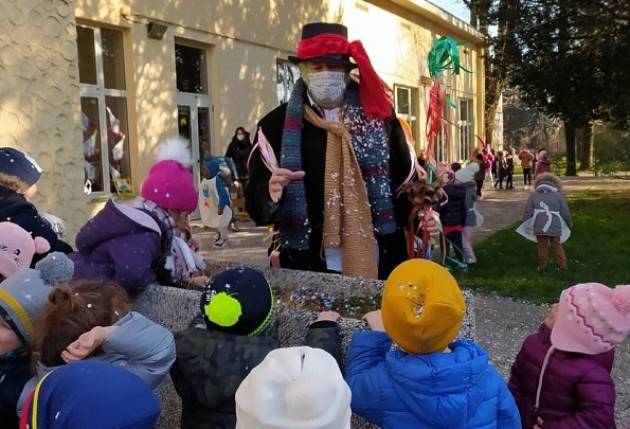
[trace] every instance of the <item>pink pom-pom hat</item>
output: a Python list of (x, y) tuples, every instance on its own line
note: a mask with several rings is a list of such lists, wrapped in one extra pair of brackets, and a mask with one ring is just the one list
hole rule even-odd
[(613, 289), (598, 283), (588, 283), (574, 286), (565, 290), (561, 295), (558, 307), (557, 318), (551, 334), (551, 341), (554, 347), (559, 350), (594, 355), (608, 352), (624, 341), (630, 333), (630, 285), (617, 286)]
[(177, 210), (189, 213), (194, 211), (197, 207), (198, 199), (193, 177), (189, 170), (192, 163), (192, 158), (187, 143), (181, 139), (171, 139), (161, 146), (158, 157), (158, 162), (152, 166), (142, 188), (142, 197), (155, 203), (160, 207), (164, 209)]

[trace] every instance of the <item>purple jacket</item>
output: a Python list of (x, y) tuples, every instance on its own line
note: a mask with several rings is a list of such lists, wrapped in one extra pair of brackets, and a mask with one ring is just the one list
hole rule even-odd
[(521, 415), (523, 428), (532, 429), (539, 415), (544, 421), (543, 429), (614, 429), (615, 386), (610, 374), (614, 358), (614, 351), (594, 356), (558, 351), (553, 351), (544, 376), (538, 413), (534, 409), (541, 368), (546, 355), (551, 346), (549, 330), (544, 324), (536, 334), (530, 335), (525, 341), (512, 368), (509, 388), (514, 396)]
[(111, 199), (102, 210), (82, 228), (77, 237), (76, 244), (78, 251), (70, 255), (75, 264), (75, 278), (108, 279), (116, 281), (124, 287), (130, 295), (134, 296), (141, 292), (149, 285), (156, 283), (156, 273), (154, 269), (162, 261), (162, 237), (165, 236), (164, 226), (146, 212), (127, 206), (115, 203)]

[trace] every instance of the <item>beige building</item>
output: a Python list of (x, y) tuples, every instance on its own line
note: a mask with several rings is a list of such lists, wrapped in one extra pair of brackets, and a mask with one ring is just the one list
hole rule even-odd
[[(350, 38), (362, 40), (377, 70), (394, 91), (397, 113), (412, 123), (418, 150), (426, 144), (425, 131), (426, 109), (430, 84), (426, 60), (433, 38), (449, 34), (462, 42), (462, 64), (474, 73), (447, 78), (448, 91), (457, 108), (446, 108), (446, 117), (450, 121), (448, 139), (442, 139), (438, 154), (442, 162), (466, 159), (474, 144), (474, 136), (484, 129), (483, 105), (484, 101), (483, 38), (466, 24), (424, 0), (205, 0), (26, 0), (20, 1), (0, 0), (3, 11), (0, 19), (0, 143), (31, 152), (45, 170), (37, 205), (67, 220), (73, 234), (115, 192), (136, 194), (162, 140), (179, 135), (189, 139), (197, 162), (206, 154), (223, 154), (237, 125), (255, 131), (255, 122), (285, 99), (298, 72), (285, 58), (293, 53), (303, 24), (312, 21), (341, 22), (349, 27)], [(199, 177), (199, 162), (193, 172)]]

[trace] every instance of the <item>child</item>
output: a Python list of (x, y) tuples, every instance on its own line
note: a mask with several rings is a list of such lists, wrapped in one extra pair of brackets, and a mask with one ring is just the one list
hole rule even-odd
[(530, 196), (527, 202), (523, 217), (525, 223), (517, 230), (527, 238), (538, 243), (538, 271), (544, 271), (548, 263), (549, 247), (553, 249), (559, 269), (567, 270), (567, 258), (561, 243), (567, 240), (570, 233), (569, 227), (573, 226), (569, 208), (562, 193), (562, 183), (558, 177), (550, 173), (546, 173), (536, 177), (535, 190)]
[(524, 184), (526, 190), (529, 184), (531, 186), (531, 178), (532, 174), (531, 173), (534, 159), (534, 155), (526, 148), (523, 148), (519, 154), (519, 158), (521, 162), (521, 166), (523, 170), (524, 180)]
[(224, 172), (221, 170), (228, 170), (226, 174), (230, 174), (227, 166), (223, 165), (218, 158), (212, 158), (206, 164), (208, 171), (209, 179), (202, 182), (200, 192), (201, 201), (200, 208), (202, 221), (205, 227), (217, 229), (218, 235), (215, 241), (215, 247), (222, 247), (227, 243), (228, 237), (228, 228), (232, 220), (232, 212), (230, 194), (229, 188), (223, 178)]
[[(227, 270), (217, 275), (202, 296), (201, 309), (203, 317), (194, 320), (190, 328), (176, 335), (177, 359), (171, 370), (171, 374), (175, 387), (183, 402), (183, 409), (181, 425), (183, 429), (203, 428), (234, 429), (236, 422), (234, 396), (238, 387), (253, 368), (261, 362), (270, 351), (281, 346), (271, 326), (274, 312), (274, 298), (270, 287), (262, 273), (248, 268)], [(336, 322), (340, 315), (329, 312), (320, 314), (318, 321), (311, 325), (305, 342), (311, 346), (323, 348), (341, 360), (339, 329)]]
[(506, 167), (506, 189), (513, 189), (514, 162), (515, 152), (514, 148), (509, 148), (506, 153), (505, 159)]
[[(463, 250), (463, 241), (462, 234), (466, 220), (466, 189), (464, 185), (455, 183), (453, 174), (443, 175), (443, 180), (446, 184), (443, 189), (447, 196), (446, 204), (438, 205), (437, 210), (439, 212), (441, 221), (446, 239), (446, 244), (445, 255), (447, 255), (446, 261), (453, 269), (460, 270), (466, 270), (466, 265)], [(452, 245), (456, 257), (455, 259), (448, 257)]]
[(93, 361), (85, 361), (59, 368), (40, 381), (37, 388), (28, 399), (21, 421), (20, 429), (36, 428), (41, 429), (110, 429), (114, 428), (135, 429), (153, 429), (160, 414), (160, 405), (154, 394), (141, 379), (116, 365)]
[(475, 160), (459, 171), (455, 173), (455, 180), (465, 186), (465, 199), (466, 217), (464, 227), (462, 233), (462, 245), (466, 263), (469, 264), (476, 264), (477, 260), (474, 251), (472, 241), (473, 229), (481, 224), (483, 219), (475, 207), (476, 195), (476, 185), (474, 181), (474, 177), (481, 168), (479, 161)]
[(50, 246), (47, 240), (41, 237), (37, 237), (33, 238), (31, 234), (16, 224), (9, 222), (0, 222), (0, 282), (14, 274), (21, 269), (30, 267), (33, 259), (37, 255), (45, 254), (50, 250)]
[(477, 188), (476, 196), (480, 199), (482, 198), (482, 191), (486, 176), (487, 166), (482, 153), (477, 152), (474, 156), (474, 162), (479, 164), (479, 172), (475, 173), (474, 178)]
[(75, 262), (75, 279), (103, 279), (112, 280), (124, 287), (131, 297), (135, 297), (149, 285), (158, 283), (171, 284), (182, 281), (203, 286), (208, 278), (199, 274), (205, 265), (192, 246), (189, 219), (189, 214), (197, 208), (197, 195), (192, 176), (188, 169), (192, 161), (186, 143), (180, 140), (171, 140), (160, 148), (159, 160), (151, 169), (143, 185), (141, 196), (136, 199), (133, 207), (122, 205), (110, 200), (103, 209), (81, 229), (76, 240), (78, 252), (71, 255)]
[(322, 350), (308, 347), (296, 347), (275, 350), (269, 353), (262, 363), (252, 370), (236, 392), (237, 429), (350, 429), (352, 412), (350, 408), (351, 394), (349, 387), (345, 382), (337, 364), (331, 355)]
[(493, 188), (503, 189), (503, 181), (507, 179), (508, 173), (508, 166), (507, 162), (506, 157), (503, 151), (498, 151), (496, 161), (498, 175)]
[(535, 178), (543, 174), (547, 173), (551, 173), (551, 164), (548, 158), (546, 150), (542, 148), (538, 150), (538, 154), (535, 171)]
[[(354, 332), (347, 358), (346, 379), (352, 391), (352, 410), (383, 429), (493, 428), (500, 429), (521, 429), (520, 418), (513, 398), (495, 367), (490, 363), (487, 352), (471, 341), (465, 340), (452, 341), (458, 336), (466, 309), (464, 298), (455, 280), (447, 270), (431, 261), (417, 259), (404, 262), (393, 271), (384, 287), (381, 310), (367, 314), (365, 318), (373, 331)], [(393, 342), (400, 348), (390, 352)]]
[(32, 391), (39, 380), (56, 367), (79, 360), (92, 359), (116, 364), (139, 376), (151, 389), (155, 389), (168, 374), (169, 370), (175, 359), (175, 345), (173, 335), (165, 328), (147, 319), (139, 313), (130, 311), (130, 303), (127, 295), (123, 289), (114, 283), (94, 280), (76, 280), (68, 285), (59, 286), (52, 291), (36, 325), (36, 338), (33, 359), (37, 364), (38, 375), (25, 386), (17, 408), (21, 410), (26, 398)]
[(630, 332), (630, 286), (618, 286), (613, 289), (601, 284), (590, 283), (577, 285), (563, 291), (558, 304), (554, 305), (537, 333), (530, 336), (525, 340), (513, 366), (509, 386), (519, 407), (523, 428), (566, 429), (606, 429), (615, 427), (614, 405), (615, 401), (615, 387), (611, 375), (615, 347), (623, 342)]
[[(72, 248), (67, 244), (59, 239), (56, 233), (48, 222), (42, 218), (34, 205), (30, 201), (37, 193), (37, 182), (41, 176), (42, 171), (38, 164), (28, 155), (10, 147), (1, 147), (0, 152), (0, 221), (9, 221), (18, 225), (35, 237), (41, 237), (48, 241), (50, 247), (49, 251), (58, 251), (66, 254), (72, 252)], [(32, 267), (48, 253), (44, 253), (35, 255), (30, 266)]]
[(34, 333), (33, 324), (39, 312), (44, 305), (55, 284), (69, 280), (73, 273), (73, 264), (63, 253), (55, 252), (50, 254), (36, 265), (36, 269), (25, 268), (14, 274), (0, 284), (0, 381), (0, 420), (3, 429), (17, 429), (18, 423), (16, 408), (20, 394), (25, 385), (33, 375), (30, 364)]

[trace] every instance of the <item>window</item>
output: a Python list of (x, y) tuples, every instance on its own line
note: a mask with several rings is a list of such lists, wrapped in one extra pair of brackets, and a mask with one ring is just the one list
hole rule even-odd
[(300, 77), (300, 72), (298, 66), (287, 61), (278, 60), (276, 64), (277, 80), (277, 94), (278, 104), (288, 102), (294, 85)]
[(78, 50), (83, 139), (82, 148), (84, 156), (85, 193), (105, 193), (128, 190), (130, 185), (129, 129), (124, 57), (123, 34), (117, 30), (79, 25), (77, 29), (77, 46)]
[(204, 94), (208, 94), (206, 62), (206, 53), (203, 49), (177, 44), (175, 46), (176, 68), (177, 90), (180, 92)]
[(419, 133), (417, 127), (417, 115), (416, 111), (418, 104), (418, 89), (398, 85), (394, 85), (394, 92), (396, 111), (397, 117), (398, 117), (408, 122), (411, 128), (416, 144), (417, 146), (419, 142)]
[(462, 99), (459, 100), (459, 119), (458, 123), (459, 137), (459, 151), (458, 155), (460, 161), (464, 161), (470, 159), (472, 153), (473, 143), (473, 101), (470, 99)]

